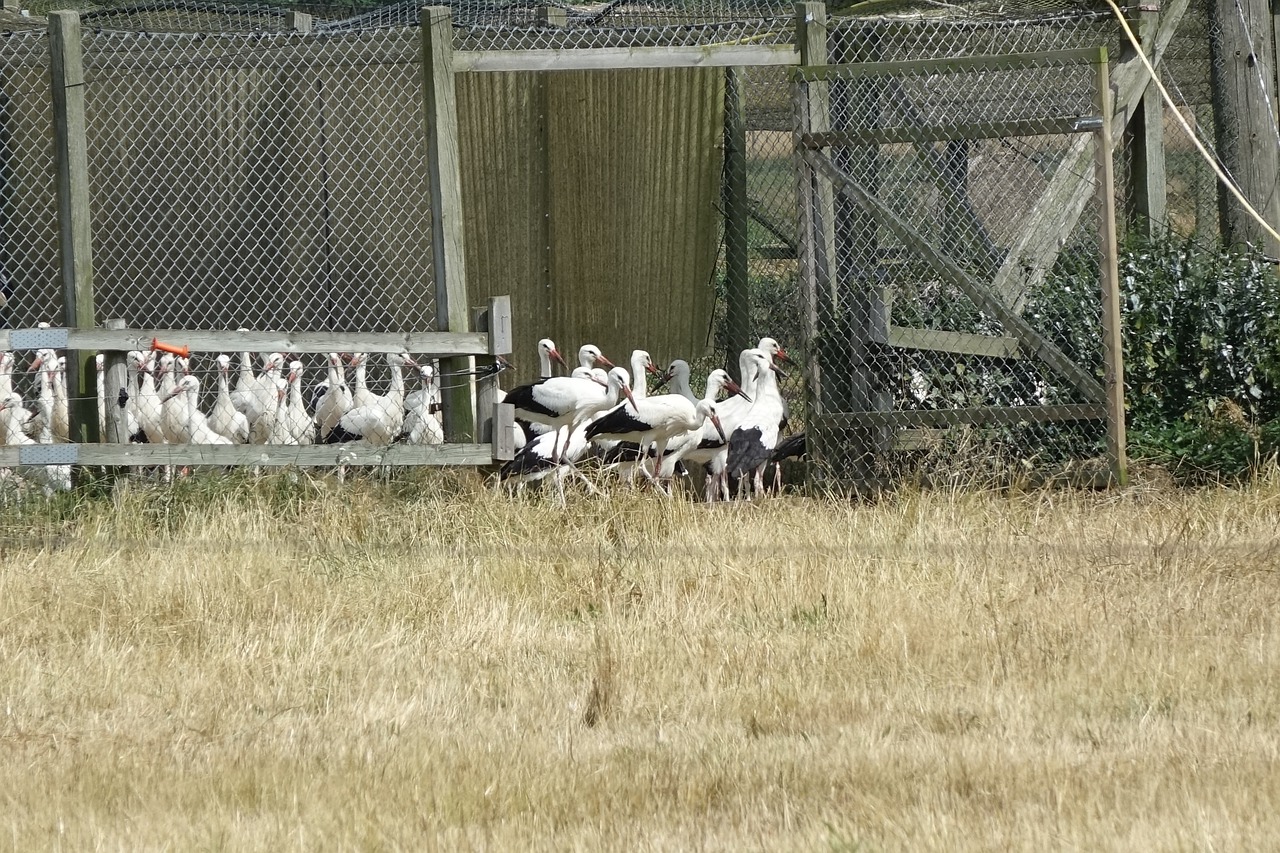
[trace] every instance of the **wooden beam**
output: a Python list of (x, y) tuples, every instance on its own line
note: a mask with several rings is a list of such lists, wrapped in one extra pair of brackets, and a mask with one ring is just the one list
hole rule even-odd
[(724, 184), (724, 246), (725, 250), (726, 356), (725, 368), (736, 381), (742, 381), (739, 371), (739, 353), (753, 345), (750, 339), (749, 236), (750, 203), (747, 188), (746, 116), (744, 90), (745, 82), (740, 68), (730, 67), (725, 70)]
[(877, 426), (903, 428), (939, 428), (961, 425), (1004, 425), (1092, 420), (1103, 420), (1106, 416), (1106, 406), (1100, 403), (1041, 406), (1005, 407), (978, 407), (951, 409), (894, 411), (890, 412), (877, 411), (838, 413), (811, 416), (811, 424), (822, 431), (844, 431)]
[[(1164, 232), (1167, 218), (1167, 178), (1165, 168), (1164, 135), (1164, 106), (1162, 97), (1156, 86), (1147, 86), (1126, 132), (1126, 149), (1130, 156), (1129, 170), (1130, 180), (1130, 212), (1136, 228), (1147, 236), (1158, 236)], [(1157, 9), (1143, 6), (1138, 13), (1137, 29), (1143, 46), (1154, 46), (1160, 14)]]
[[(0, 468), (37, 464), (73, 464), (83, 466), (140, 466), (157, 465), (230, 467), (261, 466), (334, 467), (338, 465), (359, 466), (422, 466), (487, 465), (493, 462), (491, 444), (395, 445), (385, 448), (338, 444), (299, 446), (273, 445), (231, 445), (73, 444), (0, 447)], [(49, 462), (43, 457), (59, 454)]]
[(1104, 400), (1103, 387), (1093, 375), (1073, 361), (1056, 346), (1032, 327), (1021, 315), (1002, 303), (986, 284), (975, 279), (948, 257), (936, 251), (930, 242), (876, 198), (869, 195), (838, 172), (828, 160), (816, 152), (805, 152), (803, 156), (817, 170), (827, 175), (842, 193), (867, 209), (906, 246), (912, 250), (940, 276), (955, 285), (980, 309), (992, 316), (1020, 341), (1023, 349), (1035, 356), (1069, 382), (1088, 399)]
[[(456, 89), (454, 77), (453, 30), (450, 8), (445, 6), (423, 7), (420, 16), (424, 82), (424, 115), (427, 132), (428, 179), (430, 183), (433, 266), (436, 285), (437, 328), (442, 331), (465, 332), (469, 327), (465, 243)], [(445, 438), (450, 443), (474, 439), (475, 408), (474, 383), (445, 383), (442, 393)], [(464, 374), (473, 370), (473, 359), (458, 357), (441, 359), (441, 372), (444, 376)]]
[(807, 79), (824, 79), (834, 76), (845, 78), (873, 76), (899, 77), (909, 73), (996, 71), (1028, 70), (1038, 68), (1055, 68), (1071, 64), (1086, 65), (1096, 63), (1098, 48), (1078, 48), (1074, 49), (1017, 54), (996, 54), (930, 59), (863, 62), (835, 65), (802, 63), (798, 72)]
[(399, 332), (377, 333), (347, 332), (280, 332), (217, 330), (132, 329), (118, 330), (97, 328), (77, 329), (56, 328), (45, 330), (0, 330), (0, 350), (32, 348), (25, 339), (39, 331), (55, 342), (41, 345), (96, 351), (150, 349), (153, 340), (189, 346), (193, 352), (288, 352), (301, 353), (352, 352), (408, 352), (439, 357), (448, 356), (479, 355), (489, 353), (489, 336), (481, 332)]
[(884, 343), (897, 348), (1009, 359), (1017, 359), (1021, 357), (1020, 343), (1016, 338), (1004, 336), (991, 336), (950, 331), (915, 328), (891, 325)]
[(801, 60), (794, 46), (788, 45), (696, 45), (689, 46), (581, 48), (477, 51), (459, 51), (454, 54), (453, 69), (459, 73), (501, 71), (549, 71), (695, 67), (765, 66), (794, 66)]
[(284, 13), (284, 18), (283, 22), (285, 30), (301, 34), (308, 34), (312, 32), (313, 26), (313, 17), (311, 14), (294, 10), (289, 10)]
[[(60, 253), (60, 270), (65, 322), (69, 327), (92, 328), (95, 324), (89, 182), (85, 114), (85, 80), (83, 71), (80, 17), (75, 11), (57, 11), (49, 14), (50, 65)], [(90, 410), (95, 399), (94, 372), (84, 370), (86, 352), (66, 352), (66, 381), (69, 398), (69, 427), (72, 440), (86, 440), (97, 430), (97, 417)]]
[(1118, 486), (1127, 486), (1127, 468), (1122, 326), (1120, 284), (1118, 268), (1118, 233), (1115, 212), (1115, 184), (1113, 170), (1111, 126), (1111, 93), (1105, 54), (1096, 69), (1095, 78), (1098, 102), (1104, 119), (1097, 135), (1095, 166), (1097, 178), (1097, 201), (1101, 216), (1100, 226), (1102, 325), (1105, 400), (1107, 417), (1107, 453), (1113, 477)]
[(507, 461), (513, 459), (516, 453), (513, 428), (515, 421), (515, 410), (513, 405), (506, 403), (495, 403), (492, 408), (492, 457), (494, 462)]
[[(797, 245), (806, 336), (810, 340), (822, 340), (822, 323), (830, 318), (829, 297), (835, 248), (834, 217), (834, 194), (830, 183), (802, 160), (797, 170), (798, 186), (799, 230)], [(795, 5), (796, 40), (801, 62), (807, 67), (820, 67), (827, 62), (827, 15), (825, 3), (809, 0)], [(825, 82), (807, 82), (797, 78), (794, 96), (798, 98), (801, 111), (799, 132), (822, 133), (830, 129), (828, 86)], [(814, 411), (822, 412), (824, 404), (823, 370), (815, 348), (810, 348), (806, 366), (810, 404)]]
[(951, 125), (886, 127), (854, 131), (835, 131), (801, 134), (797, 144), (801, 147), (814, 149), (872, 144), (917, 144), (966, 139), (988, 139), (1076, 133), (1089, 129), (1096, 118), (1083, 115), (1042, 119), (964, 123)]
[(557, 6), (540, 6), (537, 10), (537, 21), (545, 27), (553, 28), (565, 27), (568, 23), (568, 10), (563, 7)]

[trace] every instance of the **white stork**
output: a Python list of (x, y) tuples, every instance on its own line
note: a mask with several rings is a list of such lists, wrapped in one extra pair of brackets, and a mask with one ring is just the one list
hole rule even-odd
[(352, 392), (346, 382), (344, 365), (338, 353), (327, 353), (328, 369), (327, 389), (315, 404), (315, 418), (319, 432), (319, 441), (325, 442), (340, 420), (354, 405)]
[(240, 444), (246, 443), (249, 438), (250, 428), (248, 419), (241, 411), (237, 410), (232, 401), (229, 387), (230, 375), (230, 357), (222, 353), (216, 358), (218, 374), (216, 399), (209, 418), (209, 426), (214, 431), (235, 443)]
[(622, 394), (634, 403), (634, 397), (630, 387), (630, 377), (625, 369), (614, 367), (608, 372), (606, 386), (603, 390), (597, 380), (577, 377), (553, 377), (513, 389), (505, 400), (515, 406), (517, 416), (529, 421), (548, 425), (555, 433), (551, 458), (557, 464), (560, 460), (560, 431), (568, 426), (570, 436), (575, 428), (597, 413), (616, 406)]
[(784, 413), (783, 401), (777, 386), (776, 369), (769, 354), (764, 351), (756, 350), (751, 354), (755, 369), (756, 383), (754, 402), (730, 435), (727, 459), (726, 474), (731, 477), (752, 473), (755, 494), (764, 494), (763, 473), (778, 443), (780, 427)]
[[(25, 411), (22, 398), (18, 393), (11, 393), (0, 399), (0, 429), (5, 435), (7, 445), (27, 446), (37, 444), (36, 440), (25, 434), (20, 421), (20, 412)], [(69, 465), (45, 465), (20, 468), (23, 476), (36, 481), (42, 485), (46, 494), (50, 494), (55, 491), (69, 491), (72, 487), (71, 471)]]
[(161, 403), (167, 403), (166, 412), (171, 412), (174, 424), (174, 439), (172, 443), (231, 445), (232, 440), (212, 430), (205, 417), (196, 406), (199, 390), (199, 381), (197, 377), (187, 374), (177, 381), (172, 391), (163, 399)]
[[(714, 403), (705, 400), (695, 404), (680, 394), (664, 394), (633, 402), (631, 410), (624, 406), (613, 410), (596, 421), (585, 431), (588, 440), (600, 436), (617, 440), (636, 440), (641, 448), (646, 448), (651, 441), (655, 444), (655, 473), (660, 471), (667, 446), (673, 438), (691, 430), (700, 429), (705, 421), (710, 420), (722, 435), (723, 431)], [(649, 475), (654, 482), (658, 484), (658, 477)]]

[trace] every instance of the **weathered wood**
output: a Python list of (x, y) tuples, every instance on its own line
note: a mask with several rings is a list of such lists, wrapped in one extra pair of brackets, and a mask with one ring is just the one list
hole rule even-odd
[(1004, 336), (999, 337), (942, 330), (934, 330), (890, 325), (884, 343), (897, 348), (1010, 359), (1021, 358), (1021, 346), (1016, 338)]
[[(481, 375), (496, 365), (493, 359), (486, 356), (476, 360), (476, 377), (475, 381), (476, 409), (475, 432), (477, 443), (493, 442), (493, 410), (497, 402), (498, 380), (496, 372), (486, 375)], [(472, 327), (480, 332), (489, 332), (492, 313), (492, 299), (489, 307), (473, 307), (472, 312)]]
[(307, 13), (293, 10), (289, 10), (284, 13), (284, 19), (283, 23), (286, 30), (301, 34), (308, 34), (312, 32), (313, 24), (313, 16)]
[(1097, 133), (1095, 168), (1097, 179), (1097, 201), (1100, 212), (1100, 226), (1102, 325), (1105, 400), (1107, 421), (1107, 454), (1113, 478), (1118, 486), (1127, 485), (1127, 466), (1121, 302), (1118, 263), (1118, 233), (1115, 212), (1115, 184), (1113, 171), (1111, 127), (1112, 111), (1108, 69), (1104, 54), (1096, 69), (1095, 77), (1098, 100), (1104, 121)]
[[(820, 340), (822, 318), (830, 315), (829, 297), (835, 248), (834, 215), (834, 194), (830, 183), (802, 160), (798, 171), (799, 236), (797, 240), (806, 337), (810, 340)], [(801, 63), (808, 68), (819, 68), (827, 62), (827, 16), (825, 3), (809, 1), (795, 4), (796, 41)], [(798, 79), (793, 96), (799, 99), (800, 125), (797, 133), (824, 133), (830, 129), (829, 88), (825, 82), (810, 82)], [(809, 402), (815, 412), (824, 411), (823, 368), (815, 348), (810, 348), (807, 365)]]
[[(1213, 0), (1209, 3), (1211, 24), (1209, 30), (1212, 95), (1218, 157), (1242, 193), (1273, 228), (1280, 225), (1280, 194), (1275, 191), (1280, 178), (1280, 137), (1275, 122), (1276, 84), (1272, 22), (1268, 0)], [(1226, 244), (1248, 243), (1259, 247), (1272, 257), (1280, 256), (1280, 242), (1268, 234), (1224, 187), (1219, 186), (1219, 204), (1222, 239)]]
[[(65, 331), (67, 347), (93, 351), (149, 349), (153, 340), (187, 346), (194, 352), (237, 352), (241, 351), (310, 353), (343, 352), (408, 352), (440, 357), (488, 354), (489, 348), (488, 335), (480, 332), (385, 332), (280, 332), (216, 330), (133, 329), (119, 330), (87, 328), (48, 331)], [(11, 348), (13, 334), (24, 330), (0, 330), (0, 350)]]
[(740, 381), (738, 353), (751, 346), (749, 270), (749, 234), (750, 202), (747, 185), (746, 119), (743, 76), (740, 68), (730, 67), (725, 70), (724, 191), (725, 298), (726, 302), (726, 369), (736, 381)]
[(789, 45), (704, 45), (696, 46), (574, 48), (495, 51), (459, 51), (454, 54), (454, 70), (458, 72), (523, 71), (547, 71), (654, 68), (752, 66), (784, 66), (797, 64), (799, 57), (795, 48)]
[[(1126, 132), (1126, 149), (1130, 155), (1129, 171), (1131, 185), (1129, 194), (1130, 212), (1136, 228), (1148, 236), (1156, 236), (1164, 232), (1167, 215), (1167, 177), (1165, 171), (1164, 132), (1164, 106), (1162, 97), (1156, 86), (1147, 86)], [(1144, 48), (1154, 45), (1160, 17), (1159, 9), (1143, 6), (1138, 13), (1138, 33)]]
[(888, 127), (850, 131), (830, 131), (825, 133), (801, 134), (798, 143), (801, 147), (814, 149), (872, 144), (914, 144), (940, 142), (962, 139), (993, 139), (1017, 136), (1055, 135), (1081, 132), (1091, 117), (1053, 117), (1041, 119), (961, 123), (950, 125)]
[[(123, 443), (129, 439), (127, 411), (118, 404), (121, 390), (126, 390), (127, 382), (127, 368), (124, 350), (108, 350), (104, 352), (103, 391), (103, 399), (106, 410), (104, 419), (106, 432), (100, 440), (109, 443)], [(125, 328), (125, 321), (121, 319), (110, 319), (105, 322), (108, 329), (118, 331)], [(130, 393), (135, 393), (137, 389), (130, 389)]]
[(490, 298), (486, 312), (486, 328), (477, 330), (488, 334), (488, 354), (505, 356), (512, 354), (513, 336), (510, 296), (503, 295)]
[(492, 406), (492, 457), (495, 462), (512, 460), (516, 452), (513, 429), (515, 418), (513, 405), (505, 403), (497, 403)]
[(545, 27), (565, 27), (568, 23), (568, 10), (559, 6), (540, 6), (537, 10), (537, 21)]
[(1097, 48), (1078, 48), (1064, 50), (1017, 54), (999, 54), (930, 59), (860, 62), (837, 65), (802, 61), (798, 72), (807, 79), (847, 78), (869, 76), (885, 76), (898, 77), (909, 71), (914, 74), (937, 72), (1011, 71), (1041, 68), (1055, 68), (1071, 64), (1091, 64), (1096, 60)]
[[(468, 327), (467, 283), (456, 88), (454, 78), (453, 30), (450, 8), (443, 6), (429, 6), (422, 9), (420, 18), (423, 50), (424, 104), (432, 216), (432, 242), (436, 295), (437, 326), (441, 331), (464, 332)], [(442, 394), (445, 438), (450, 442), (466, 441), (474, 436), (475, 407), (474, 384), (445, 382)], [(473, 371), (473, 360), (465, 358), (447, 358), (441, 360), (441, 374), (446, 377)]]
[[(89, 182), (80, 19), (76, 11), (60, 11), (49, 14), (50, 67), (57, 193), (61, 278), (65, 321), (68, 326), (86, 328), (94, 326), (94, 304)], [(74, 440), (85, 440), (96, 427), (94, 372), (84, 370), (85, 352), (66, 352), (66, 382), (70, 401), (68, 409), (70, 437)]]
[[(394, 445), (382, 449), (352, 444), (295, 446), (279, 445), (191, 445), (115, 444), (43, 445), (35, 449), (58, 447), (75, 456), (75, 464), (83, 466), (137, 466), (157, 465), (230, 467), (263, 466), (333, 467), (338, 465), (357, 466), (420, 466), (487, 465), (493, 461), (491, 444)], [(0, 446), (0, 468), (31, 464), (32, 447)]]
[(1102, 401), (1105, 397), (1102, 385), (1088, 372), (1073, 361), (1056, 346), (1033, 328), (1020, 314), (1006, 306), (989, 287), (963, 270), (949, 257), (938, 252), (928, 240), (884, 205), (880, 200), (868, 195), (838, 172), (831, 163), (816, 152), (805, 152), (804, 156), (816, 170), (827, 175), (841, 192), (873, 213), (881, 224), (893, 233), (906, 246), (916, 253), (939, 275), (959, 288), (978, 308), (991, 315), (1019, 340), (1024, 351), (1035, 355), (1089, 399)]
[(1001, 425), (1098, 420), (1106, 418), (1106, 406), (1101, 403), (1043, 406), (1001, 407), (976, 407), (952, 409), (854, 412), (817, 415), (812, 416), (811, 425), (822, 431), (844, 431), (875, 426), (905, 428), (924, 427), (941, 428), (960, 425)]

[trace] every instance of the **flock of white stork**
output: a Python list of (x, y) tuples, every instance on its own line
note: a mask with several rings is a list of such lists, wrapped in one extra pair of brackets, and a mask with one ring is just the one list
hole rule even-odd
[[(728, 499), (735, 479), (751, 494), (764, 492), (766, 469), (786, 456), (803, 454), (803, 434), (779, 444), (788, 409), (775, 381), (788, 355), (774, 339), (766, 338), (740, 356), (741, 387), (723, 370), (711, 371), (701, 398), (690, 387), (691, 366), (679, 359), (660, 372), (646, 351), (633, 351), (630, 371), (614, 365), (594, 344), (579, 348), (579, 366), (568, 376), (553, 376), (553, 363), (567, 364), (550, 338), (539, 341), (540, 380), (498, 395), (516, 408), (515, 457), (501, 468), (499, 481), (518, 491), (526, 484), (552, 475), (561, 501), (566, 477), (577, 476), (594, 492), (595, 486), (576, 466), (589, 455), (633, 484), (641, 475), (668, 496), (673, 477), (695, 463), (706, 467), (706, 500)], [(206, 393), (207, 412), (201, 408), (201, 383), (188, 357), (160, 351), (130, 351), (126, 357), (128, 378), (114, 405), (123, 411), (130, 442), (158, 444), (272, 444), (357, 443), (369, 446), (443, 443), (439, 380), (432, 362), (419, 363), (406, 353), (388, 353), (386, 394), (375, 393), (368, 380), (369, 355), (328, 353), (325, 379), (308, 389), (303, 363), (278, 352), (261, 354), (257, 371), (252, 354), (242, 351), (233, 381), (232, 356), (216, 356), (216, 394)], [(23, 373), (34, 376), (30, 403), (15, 389), (15, 354), (0, 352), (0, 444), (23, 445), (69, 441), (69, 425), (65, 359), (50, 349), (37, 350)], [(25, 467), (22, 474), (50, 492), (71, 489), (71, 473), (67, 464)], [(105, 437), (108, 401), (104, 400), (103, 358), (98, 356), (98, 408), (101, 434)], [(649, 395), (647, 376), (661, 375), (656, 391), (669, 382), (673, 392)], [(405, 370), (414, 370), (421, 387), (408, 391)]]
[[(661, 493), (670, 496), (672, 479), (687, 466), (704, 465), (704, 496), (707, 501), (728, 500), (735, 492), (730, 482), (738, 482), (738, 495), (764, 494), (767, 468), (774, 464), (776, 486), (782, 458), (804, 454), (804, 434), (781, 440), (789, 409), (778, 387), (779, 361), (789, 361), (778, 341), (768, 337), (739, 355), (741, 386), (720, 368), (710, 372), (701, 398), (690, 388), (690, 366), (683, 360), (673, 360), (665, 372), (659, 371), (645, 350), (633, 351), (629, 371), (612, 363), (592, 344), (579, 349), (579, 365), (570, 376), (552, 377), (553, 361), (568, 367), (552, 339), (538, 341), (541, 379), (511, 390), (504, 397), (515, 408), (517, 456), (501, 468), (500, 481), (517, 491), (526, 483), (553, 476), (559, 498), (564, 499), (564, 479), (575, 475), (593, 492), (594, 484), (578, 470), (577, 463), (590, 455), (632, 484), (641, 475)], [(656, 390), (670, 382), (673, 392), (649, 396), (647, 375), (662, 375)]]

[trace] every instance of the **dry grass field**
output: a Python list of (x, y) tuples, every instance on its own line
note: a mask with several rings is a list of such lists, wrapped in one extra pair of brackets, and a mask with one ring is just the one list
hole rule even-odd
[(1115, 494), (1048, 491), (1023, 494), (908, 492), (865, 503), (797, 498), (714, 509), (645, 495), (571, 496), (567, 512), (536, 496), (513, 500), (485, 493), (466, 475), (426, 476), (404, 484), (354, 483), (341, 492), (325, 481), (190, 481), (164, 491), (138, 487), (107, 500), (0, 508), (0, 848), (16, 850), (1035, 850), (1274, 850), (1280, 827), (1280, 477), (1239, 490), (1178, 491), (1148, 483)]

